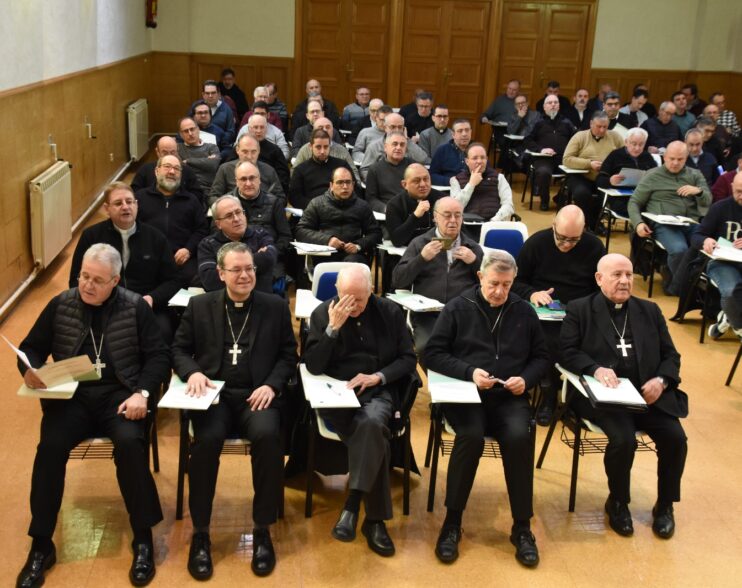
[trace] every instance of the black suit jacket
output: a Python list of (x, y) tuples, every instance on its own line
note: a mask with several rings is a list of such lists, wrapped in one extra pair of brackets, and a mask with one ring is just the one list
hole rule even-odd
[[(269, 385), (279, 394), (284, 391), (289, 380), (295, 374), (297, 361), (296, 346), (289, 309), (285, 301), (274, 295), (253, 291), (248, 345), (249, 367), (254, 386)], [(225, 317), (225, 290), (219, 290), (192, 297), (181, 320), (173, 342), (174, 370), (184, 382), (193, 373), (199, 371), (211, 379), (218, 379), (222, 367)]]
[[(661, 311), (655, 303), (633, 297), (628, 300), (629, 322), (635, 347), (641, 384), (657, 376), (663, 376), (670, 384), (655, 403), (656, 408), (675, 417), (684, 418), (688, 413), (688, 396), (678, 389), (680, 357), (674, 346)], [(596, 366), (614, 368), (619, 358), (619, 351), (615, 346), (608, 308), (601, 292), (570, 302), (567, 307), (567, 314), (561, 328), (562, 366), (578, 374), (592, 374)]]

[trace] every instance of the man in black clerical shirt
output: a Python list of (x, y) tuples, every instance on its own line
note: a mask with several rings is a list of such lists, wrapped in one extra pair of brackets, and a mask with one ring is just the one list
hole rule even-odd
[[(518, 256), (518, 273), (513, 288), (514, 292), (535, 306), (546, 306), (556, 300), (565, 305), (572, 300), (588, 295), (598, 290), (594, 277), (594, 271), (600, 258), (605, 254), (605, 249), (600, 239), (593, 234), (585, 232), (585, 215), (577, 205), (567, 205), (558, 212), (551, 227), (537, 232), (526, 241)], [(561, 321), (540, 321), (549, 350), (552, 366), (541, 383), (541, 402), (537, 414), (537, 423), (544, 426), (550, 423), (556, 402), (557, 391), (561, 386), (559, 375), (553, 367), (559, 357), (559, 335)]]
[(415, 373), (416, 358), (402, 311), (392, 301), (374, 296), (369, 268), (361, 263), (340, 270), (337, 281), (338, 296), (323, 303), (312, 314), (305, 352), (306, 366), (312, 374), (322, 374), (348, 381), (348, 386), (356, 391), (361, 409), (322, 409), (322, 416), (330, 422), (348, 448), (349, 496), (331, 535), (346, 543), (355, 539), (360, 503), (364, 501), (366, 516), (361, 529), (371, 550), (383, 556), (393, 556), (395, 548), (383, 521), (393, 518), (389, 477), (390, 461), (390, 420), (395, 410), (395, 385)]
[(56, 551), (52, 539), (62, 501), (66, 466), (70, 451), (85, 438), (96, 435), (109, 437), (113, 443), (117, 477), (134, 535), (133, 542), (134, 558), (129, 575), (132, 585), (147, 585), (155, 575), (154, 553), (151, 528), (163, 519), (156, 486), (148, 465), (148, 447), (145, 427), (148, 399), (170, 375), (170, 355), (149, 306), (139, 294), (118, 287), (122, 263), (118, 251), (108, 244), (98, 243), (87, 249), (82, 258), (77, 286), (63, 292), (50, 301), (20, 346), (33, 368), (29, 368), (19, 360), (18, 366), (29, 389), (47, 388), (35, 369), (44, 365), (50, 354), (56, 362), (85, 354), (94, 364), (99, 380), (80, 382), (73, 397), (66, 400), (43, 400), (40, 439), (33, 468), (30, 499), (32, 519), (28, 533), (33, 539), (28, 559), (17, 580), (17, 586), (27, 588), (44, 584), (44, 573), (56, 563)]
[(414, 238), (426, 232), (434, 227), (433, 210), (436, 202), (442, 196), (440, 192), (433, 190), (430, 175), (427, 169), (421, 164), (413, 163), (406, 168), (401, 185), (403, 189), (389, 201), (386, 210), (386, 225), (393, 244), (398, 247), (404, 247)]
[(225, 289), (207, 293), (191, 299), (182, 318), (173, 346), (175, 372), (187, 385), (188, 394), (199, 396), (213, 385), (212, 380), (225, 380), (218, 404), (213, 404), (205, 411), (192, 411), (191, 416), (194, 432), (189, 469), (189, 505), (193, 523), (193, 533), (188, 564), (189, 573), (197, 580), (207, 580), (213, 573), (209, 529), (222, 445), (229, 434), (236, 430), (251, 443), (252, 478), (254, 491), (253, 510), (254, 525), (252, 571), (259, 576), (269, 575), (275, 566), (275, 556), (268, 527), (276, 521), (281, 494), (283, 455), (280, 433), (280, 410), (281, 396), (296, 368), (296, 346), (288, 307), (279, 297), (256, 291), (255, 265), (249, 247), (237, 241), (222, 246), (217, 255), (219, 278), (225, 283)]
[(533, 447), (531, 424), (532, 413), (526, 392), (537, 384), (548, 368), (548, 353), (536, 313), (526, 301), (510, 291), (517, 272), (515, 260), (508, 252), (496, 249), (486, 252), (478, 273), (479, 285), (469, 289), (446, 304), (437, 321), (424, 352), (425, 365), (430, 369), (456, 379), (471, 381), (478, 387), (481, 404), (442, 403), (443, 414), (456, 433), (449, 465), (446, 487), (446, 514), (435, 549), (436, 557), (445, 564), (457, 560), (463, 512), (468, 500), (484, 445), (484, 435), (495, 435), (501, 450), (513, 524), (509, 541), (516, 547), (516, 560), (531, 568), (539, 563), (538, 549), (531, 530), (533, 483)]
[(590, 375), (612, 389), (617, 386), (620, 378), (628, 378), (649, 405), (646, 413), (617, 409), (608, 411), (593, 407), (586, 397), (575, 393), (572, 408), (581, 416), (590, 420), (603, 429), (609, 440), (603, 460), (608, 479), (609, 493), (605, 506), (611, 528), (624, 537), (633, 534), (633, 524), (629, 509), (631, 469), (636, 448), (636, 430), (643, 430), (654, 441), (658, 458), (658, 497), (654, 507), (652, 528), (656, 535), (665, 539), (672, 537), (675, 527), (673, 503), (680, 501), (680, 484), (687, 453), (687, 439), (679, 420), (688, 414), (688, 396), (678, 389), (680, 357), (674, 346), (661, 311), (655, 303), (632, 297), (633, 267), (628, 258), (618, 254), (609, 254), (602, 258), (597, 267), (596, 280), (601, 292), (570, 302), (561, 332), (562, 365), (573, 373)]

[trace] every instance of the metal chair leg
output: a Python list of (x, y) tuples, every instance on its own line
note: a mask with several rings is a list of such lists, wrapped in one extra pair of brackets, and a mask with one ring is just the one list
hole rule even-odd
[(188, 420), (186, 416), (181, 415), (181, 423), (179, 449), (178, 469), (177, 480), (176, 513), (176, 520), (182, 520), (183, 516), (184, 498), (184, 483), (189, 455)]
[(310, 422), (308, 438), (307, 468), (306, 477), (305, 517), (306, 518), (311, 518), (312, 514), (313, 484), (315, 461), (315, 427), (313, 415), (310, 415)]
[(572, 470), (570, 486), (569, 505), (569, 512), (574, 512), (575, 508), (576, 494), (576, 488), (578, 471), (580, 444), (580, 436), (581, 428), (579, 418), (575, 425), (575, 438), (573, 451)]
[(730, 385), (742, 356), (742, 342), (739, 347), (738, 351), (731, 369), (729, 373), (726, 381), (724, 386), (730, 386)]
[(425, 469), (430, 467), (430, 463), (434, 441), (434, 431), (435, 427), (434, 423), (434, 419), (431, 414), (431, 419), (428, 438), (425, 458), (424, 465)]
[(434, 422), (434, 443), (430, 475), (427, 506), (427, 512), (433, 512), (438, 462), (441, 441), (442, 429), (442, 423), (439, 419)]
[(409, 515), (410, 509), (410, 480), (411, 458), (411, 420), (407, 418), (403, 443), (404, 443), (404, 459), (403, 482), (403, 515)]

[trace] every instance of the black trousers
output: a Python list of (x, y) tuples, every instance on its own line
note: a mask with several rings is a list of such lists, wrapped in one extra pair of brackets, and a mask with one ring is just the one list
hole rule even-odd
[(567, 179), (567, 185), (572, 196), (573, 202), (583, 210), (586, 220), (586, 228), (592, 230), (596, 227), (602, 204), (602, 198), (596, 195), (597, 189), (594, 182), (581, 175), (574, 174), (570, 174)]
[(557, 363), (561, 352), (560, 343), (560, 332), (562, 321), (540, 321), (540, 325), (546, 342), (552, 364), (541, 382), (542, 401), (554, 406), (556, 402), (557, 396), (561, 388), (561, 382), (560, 375), (553, 364)]
[(364, 493), (364, 504), (367, 518), (374, 520), (387, 520), (393, 517), (389, 474), (391, 453), (389, 421), (392, 415), (392, 395), (387, 391), (379, 388), (371, 391), (367, 390), (358, 398), (362, 408), (352, 409), (322, 409), (319, 414), (328, 421), (348, 448), (349, 486), (350, 490), (358, 490)]
[(63, 495), (67, 461), (71, 450), (84, 439), (94, 435), (110, 437), (114, 446), (114, 460), (118, 482), (133, 530), (147, 529), (157, 524), (163, 518), (156, 486), (148, 465), (145, 420), (128, 420), (122, 415), (116, 415), (118, 405), (131, 395), (128, 391), (105, 395), (101, 398), (86, 395), (86, 391), (78, 391), (74, 397), (68, 400), (42, 400), (43, 412), (39, 442), (33, 468), (30, 503), (32, 518), (28, 534), (33, 537), (52, 537)]
[(589, 419), (603, 429), (609, 439), (604, 458), (604, 465), (608, 480), (609, 492), (613, 498), (626, 503), (630, 503), (630, 477), (637, 443), (635, 434), (637, 430), (645, 431), (655, 443), (658, 459), (658, 500), (664, 502), (676, 502), (680, 500), (680, 485), (687, 454), (687, 438), (678, 418), (669, 415), (652, 406), (644, 413), (617, 410), (607, 411), (593, 408), (588, 399), (576, 393), (572, 405), (579, 416)]
[(555, 166), (556, 161), (554, 161), (555, 157), (535, 157), (532, 162), (533, 170), (533, 192), (541, 197), (542, 201), (548, 202), (550, 197), (550, 187)]
[(436, 321), (440, 313), (438, 312), (414, 312), (410, 314), (410, 319), (413, 329), (413, 335), (416, 353), (422, 365), (422, 359), (425, 347), (431, 336)]
[(455, 510), (464, 510), (472, 487), (483, 448), (485, 435), (494, 436), (500, 446), (511, 511), (514, 520), (529, 520), (533, 515), (532, 505), (533, 489), (533, 447), (530, 426), (532, 413), (527, 394), (516, 396), (502, 388), (482, 393), (482, 404), (443, 404), (443, 412), (456, 434), (447, 474), (446, 507)]
[(189, 505), (194, 528), (207, 528), (210, 522), (222, 448), (226, 437), (236, 431), (251, 442), (250, 453), (254, 493), (253, 508), (253, 521), (259, 525), (268, 525), (276, 522), (283, 480), (283, 452), (280, 434), (280, 414), (278, 409), (273, 407), (259, 411), (252, 411), (246, 400), (250, 393), (222, 390), (219, 404), (210, 406), (207, 411), (191, 411), (194, 435), (189, 466)]

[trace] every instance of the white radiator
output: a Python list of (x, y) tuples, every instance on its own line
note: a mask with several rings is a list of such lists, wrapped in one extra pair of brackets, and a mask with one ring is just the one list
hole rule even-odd
[(147, 152), (149, 148), (148, 104), (146, 99), (139, 99), (127, 107), (128, 121), (129, 150), (131, 161), (139, 161)]
[(42, 269), (48, 266), (61, 251), (71, 241), (71, 174), (69, 162), (59, 161), (35, 178), (30, 181), (30, 199), (32, 250), (35, 263)]

